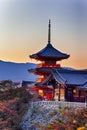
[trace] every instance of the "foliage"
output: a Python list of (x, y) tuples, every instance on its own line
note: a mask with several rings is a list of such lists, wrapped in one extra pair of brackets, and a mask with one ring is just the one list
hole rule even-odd
[(0, 83), (0, 90), (2, 91), (10, 89), (14, 87), (14, 88), (18, 86), (20, 83), (18, 82), (14, 82), (10, 80), (2, 80)]
[(83, 109), (81, 108), (77, 109), (71, 108), (67, 108), (65, 109), (61, 109), (60, 113), (60, 117), (62, 118), (57, 118), (56, 121), (53, 122), (48, 125), (46, 129), (48, 130), (52, 129), (61, 130), (86, 130), (87, 128), (86, 124), (87, 122), (87, 109)]
[[(36, 104), (33, 104), (33, 106), (30, 111), (31, 112), (27, 111), (29, 112), (26, 114), (27, 116), (29, 113), (29, 117), (28, 115), (26, 119), (25, 117), (25, 120), (23, 120), (24, 126), (27, 130), (28, 125), (31, 129), (33, 125), (34, 126), (39, 130), (87, 130), (87, 109), (85, 108), (76, 108), (64, 107), (52, 108), (45, 105), (40, 105), (40, 106)], [(25, 126), (26, 124), (26, 128)]]
[(13, 89), (11, 88), (7, 90), (6, 90), (2, 92), (1, 90), (0, 93), (0, 107), (1, 105), (0, 112), (0, 130), (4, 130), (6, 127), (6, 130), (21, 130), (21, 128), (19, 128), (19, 123), (21, 122), (22, 118), (27, 110), (28, 110), (29, 105), (29, 101), (31, 101), (32, 97), (31, 93), (30, 95), (29, 92), (21, 88), (17, 88)]
[(31, 100), (32, 96), (33, 95), (29, 94), (29, 92), (21, 88), (17, 88), (13, 89), (11, 88), (7, 90), (6, 90), (2, 92), (1, 90), (0, 93), (0, 100), (7, 100), (14, 99), (16, 97), (21, 98), (19, 99), (23, 102), (29, 102), (27, 101)]

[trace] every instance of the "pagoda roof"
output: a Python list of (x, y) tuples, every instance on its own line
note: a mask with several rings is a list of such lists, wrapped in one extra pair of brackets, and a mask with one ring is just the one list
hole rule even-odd
[(44, 67), (40, 68), (28, 69), (28, 72), (31, 73), (37, 74), (40, 75), (47, 74), (51, 74), (52, 68), (47, 68)]
[(53, 47), (51, 43), (48, 43), (45, 48), (44, 48), (38, 52), (34, 54), (30, 55), (30, 58), (33, 58), (38, 60), (42, 60), (42, 61), (46, 59), (52, 60), (50, 59), (55, 60), (57, 60), (55, 61), (69, 58), (70, 55), (68, 55), (64, 53), (61, 52)]

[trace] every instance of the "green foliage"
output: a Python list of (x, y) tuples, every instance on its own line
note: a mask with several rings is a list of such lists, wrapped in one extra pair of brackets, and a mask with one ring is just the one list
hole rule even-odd
[(27, 102), (26, 103), (32, 99), (32, 95), (30, 94), (29, 93), (29, 92), (21, 88), (17, 88), (15, 89), (9, 89), (3, 92), (0, 91), (0, 100), (7, 100), (14, 99), (16, 97), (21, 98), (19, 99), (23, 102)]
[(0, 89), (6, 90), (12, 88), (14, 84), (11, 80), (2, 80), (0, 83)]

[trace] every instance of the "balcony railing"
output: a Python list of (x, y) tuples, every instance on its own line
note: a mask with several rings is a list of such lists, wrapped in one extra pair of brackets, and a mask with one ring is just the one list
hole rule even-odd
[(46, 64), (40, 63), (42, 64), (38, 64), (38, 68), (45, 67), (56, 68), (60, 68), (60, 64)]
[(37, 105), (50, 109), (48, 108), (55, 109), (57, 108), (58, 110), (58, 107), (64, 107), (62, 106), (68, 107), (81, 108), (86, 108), (87, 107), (87, 103), (86, 102), (84, 103), (74, 102), (70, 102), (56, 101), (40, 101), (36, 102), (32, 102), (32, 108), (34, 105), (39, 106)]

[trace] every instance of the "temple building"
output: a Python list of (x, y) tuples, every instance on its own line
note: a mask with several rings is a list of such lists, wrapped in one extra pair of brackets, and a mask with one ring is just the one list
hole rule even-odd
[(57, 62), (66, 59), (67, 59), (71, 56), (67, 54), (60, 51), (53, 47), (53, 46), (51, 43), (51, 24), (49, 19), (48, 32), (48, 41), (47, 45), (43, 49), (36, 53), (31, 55), (30, 56), (31, 59), (39, 60), (42, 63), (38, 64), (37, 68), (28, 70), (31, 73), (33, 73), (40, 76), (40, 78), (36, 79), (36, 82), (33, 87), (37, 90), (39, 95), (40, 95), (46, 100), (54, 100), (65, 101), (76, 102), (74, 101), (81, 102), (85, 102), (87, 99), (87, 70), (82, 70), (68, 69), (63, 67)]

